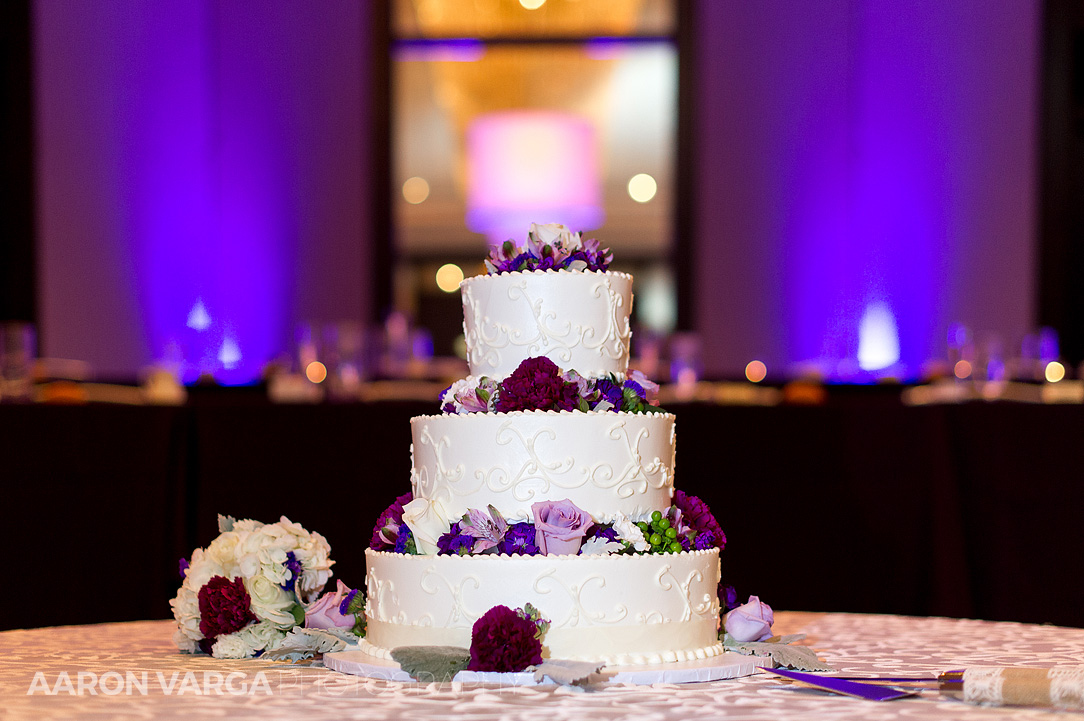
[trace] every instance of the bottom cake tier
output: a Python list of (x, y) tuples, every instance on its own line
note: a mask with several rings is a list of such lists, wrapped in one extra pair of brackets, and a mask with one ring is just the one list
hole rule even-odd
[(670, 554), (559, 556), (518, 556), (496, 555), (454, 556), (410, 555), (366, 550), (367, 634), (361, 646), (370, 654), (386, 658), (395, 647), (431, 645), (470, 647), (473, 622), (495, 605), (519, 608), (532, 603), (551, 624), (543, 640), (543, 657), (592, 661), (616, 665), (649, 664), (704, 658), (723, 652), (718, 640), (720, 563), (717, 549)]

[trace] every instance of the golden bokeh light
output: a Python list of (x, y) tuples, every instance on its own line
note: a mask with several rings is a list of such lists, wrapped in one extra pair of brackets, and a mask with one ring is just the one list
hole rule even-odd
[(440, 267), (436, 273), (435, 278), (437, 284), (440, 289), (445, 292), (450, 293), (457, 291), (464, 278), (464, 272), (457, 264), (449, 263)]
[(1045, 368), (1045, 378), (1047, 382), (1055, 383), (1065, 379), (1066, 371), (1064, 365), (1057, 361), (1050, 361)]
[(762, 361), (754, 360), (748, 363), (745, 369), (746, 378), (753, 383), (758, 383), (764, 380), (766, 376), (766, 366)]
[(524, 8), (530, 10), (534, 10), (539, 8), (545, 4), (546, 0), (519, 0), (519, 4)]
[(972, 367), (969, 361), (965, 360), (958, 360), (954, 367), (954, 374), (956, 378), (962, 379), (966, 379), (970, 377), (972, 373)]
[(402, 192), (404, 199), (409, 203), (417, 205), (423, 202), (429, 197), (430, 190), (428, 182), (423, 178), (415, 176), (408, 179), (403, 183)]
[(321, 383), (327, 378), (327, 370), (324, 364), (318, 361), (312, 361), (305, 367), (305, 374), (308, 380), (314, 383)]
[(645, 203), (653, 199), (657, 192), (657, 184), (655, 180), (651, 175), (645, 173), (641, 173), (632, 177), (629, 181), (627, 187), (630, 197), (637, 202), (641, 203)]

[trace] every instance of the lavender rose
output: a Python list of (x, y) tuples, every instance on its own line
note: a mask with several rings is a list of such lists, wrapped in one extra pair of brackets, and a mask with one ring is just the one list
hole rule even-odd
[(326, 592), (315, 601), (305, 607), (305, 616), (304, 627), (321, 629), (328, 628), (352, 628), (356, 620), (353, 613), (343, 613), (343, 601), (354, 592), (338, 579), (336, 592)]
[(590, 515), (577, 507), (568, 499), (555, 502), (539, 502), (532, 504), (532, 512), (536, 534), (535, 542), (542, 555), (574, 555), (578, 553), (585, 534), (594, 525)]
[(771, 627), (774, 622), (774, 615), (770, 606), (761, 602), (757, 596), (750, 596), (747, 603), (734, 609), (725, 615), (724, 626), (727, 633), (737, 641), (742, 642), (749, 642), (762, 641), (773, 636)]

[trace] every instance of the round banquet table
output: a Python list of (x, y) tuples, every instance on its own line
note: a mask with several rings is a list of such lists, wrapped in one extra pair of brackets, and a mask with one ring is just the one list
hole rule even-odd
[[(138, 622), (16, 630), (0, 633), (0, 717), (44, 719), (184, 719), (205, 718), (254, 719), (450, 719), (472, 721), (535, 719), (541, 721), (635, 719), (655, 720), (805, 718), (828, 719), (953, 719), (1077, 717), (1072, 712), (973, 706), (928, 690), (920, 697), (884, 702), (866, 701), (787, 686), (763, 672), (740, 679), (681, 685), (635, 686), (608, 684), (587, 691), (554, 686), (504, 687), (458, 684), (406, 684), (345, 675), (320, 667), (255, 660), (221, 660), (178, 653), (171, 643), (172, 623), (167, 621)], [(779, 612), (774, 629), (777, 633), (807, 633), (806, 643), (842, 674), (918, 675), (977, 665), (1010, 665), (1041, 667), (1084, 665), (1084, 629), (940, 618)]]

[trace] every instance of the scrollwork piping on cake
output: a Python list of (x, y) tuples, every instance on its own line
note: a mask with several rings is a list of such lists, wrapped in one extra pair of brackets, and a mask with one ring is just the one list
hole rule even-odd
[[(703, 574), (697, 569), (691, 570), (686, 581), (682, 583), (674, 574), (671, 566), (667, 564), (662, 567), (655, 578), (656, 584), (665, 591), (673, 590), (675, 586), (680, 590), (679, 594), (683, 601), (684, 606), (680, 620), (682, 622), (690, 621), (694, 612), (693, 608), (691, 587), (694, 581), (703, 581)], [(704, 611), (701, 604), (697, 604), (697, 616), (704, 616)], [(673, 580), (673, 582), (666, 580), (667, 576)]]
[(535, 592), (542, 594), (548, 594), (551, 590), (542, 587), (543, 582), (548, 580), (561, 589), (568, 595), (571, 605), (567, 615), (559, 621), (553, 620), (555, 628), (575, 627), (580, 625), (582, 621), (585, 625), (618, 623), (628, 616), (628, 608), (620, 603), (614, 607), (615, 617), (607, 618), (606, 612), (591, 612), (584, 607), (581, 596), (588, 585), (595, 582), (600, 589), (605, 588), (605, 578), (596, 574), (588, 576), (579, 583), (567, 584), (556, 575), (557, 569), (552, 567), (537, 576), (533, 585)]
[[(477, 590), (481, 588), (481, 580), (476, 576), (470, 575), (460, 578), (458, 583), (454, 584), (438, 572), (434, 566), (429, 566), (422, 574), (419, 585), (424, 592), (435, 597), (442, 588), (431, 581), (439, 581), (451, 596), (451, 605), (445, 627), (468, 626), (481, 615), (468, 610), (464, 603), (464, 586), (469, 583)], [(461, 620), (467, 623), (456, 623)]]

